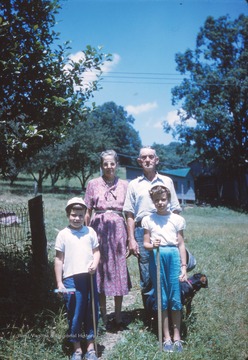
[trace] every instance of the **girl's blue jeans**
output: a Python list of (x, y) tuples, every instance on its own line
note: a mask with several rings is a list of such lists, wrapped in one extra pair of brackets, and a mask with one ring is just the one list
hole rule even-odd
[(65, 302), (67, 310), (68, 324), (69, 322), (68, 337), (70, 342), (77, 342), (81, 341), (83, 337), (82, 334), (83, 328), (87, 342), (94, 339), (93, 315), (92, 308), (91, 283), (90, 276), (93, 276), (94, 299), (96, 322), (96, 327), (98, 323), (98, 296), (95, 275), (91, 275), (87, 273), (78, 274), (67, 278), (63, 280), (64, 286), (67, 288), (76, 288), (75, 293), (69, 293), (64, 295)]

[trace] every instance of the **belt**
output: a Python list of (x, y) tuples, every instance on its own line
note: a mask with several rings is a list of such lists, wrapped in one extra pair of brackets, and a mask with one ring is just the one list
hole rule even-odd
[(141, 224), (141, 222), (142, 220), (135, 222), (135, 227), (142, 227)]
[(123, 215), (123, 212), (121, 211), (113, 210), (109, 209), (107, 210), (97, 210), (93, 211), (97, 214), (108, 213), (115, 213), (121, 215)]

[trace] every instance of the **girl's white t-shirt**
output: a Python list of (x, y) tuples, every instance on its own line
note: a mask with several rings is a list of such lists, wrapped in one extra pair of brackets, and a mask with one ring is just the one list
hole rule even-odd
[(153, 214), (146, 216), (142, 219), (142, 227), (150, 232), (150, 239), (152, 244), (155, 239), (161, 239), (161, 246), (172, 245), (178, 245), (178, 240), (177, 235), (178, 231), (186, 229), (186, 223), (184, 218), (178, 214), (170, 213), (167, 215), (158, 215), (157, 213), (153, 213)]
[(60, 231), (57, 236), (55, 244), (55, 249), (59, 251), (64, 253), (63, 278), (67, 278), (67, 277), (82, 273), (88, 273), (88, 268), (93, 260), (93, 249), (99, 246), (97, 235), (94, 229), (87, 226), (83, 226), (80, 230), (74, 229), (67, 227)]

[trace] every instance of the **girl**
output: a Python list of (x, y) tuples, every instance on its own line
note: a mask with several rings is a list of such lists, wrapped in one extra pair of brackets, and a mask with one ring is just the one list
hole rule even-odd
[[(186, 267), (186, 253), (183, 235), (183, 231), (186, 225), (183, 217), (168, 210), (171, 196), (169, 189), (162, 185), (154, 185), (149, 192), (152, 200), (156, 208), (156, 212), (144, 217), (142, 221), (142, 226), (144, 229), (144, 247), (150, 251), (150, 259), (149, 268), (157, 302), (156, 255), (156, 249), (160, 246), (161, 278), (162, 314), (162, 323), (164, 337), (163, 350), (167, 352), (182, 352), (182, 344), (180, 334), (181, 312), (182, 306), (180, 292), (180, 285), (179, 281), (183, 281), (187, 280)], [(170, 334), (169, 328), (168, 309), (171, 315), (173, 328), (173, 343)]]

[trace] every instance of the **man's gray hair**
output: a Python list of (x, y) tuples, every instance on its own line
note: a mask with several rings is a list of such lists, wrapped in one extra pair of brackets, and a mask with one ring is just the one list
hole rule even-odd
[(142, 148), (140, 148), (139, 157), (141, 155), (141, 151), (145, 149), (149, 149), (154, 151), (156, 158), (157, 156), (157, 154), (155, 149), (150, 146), (142, 146)]

